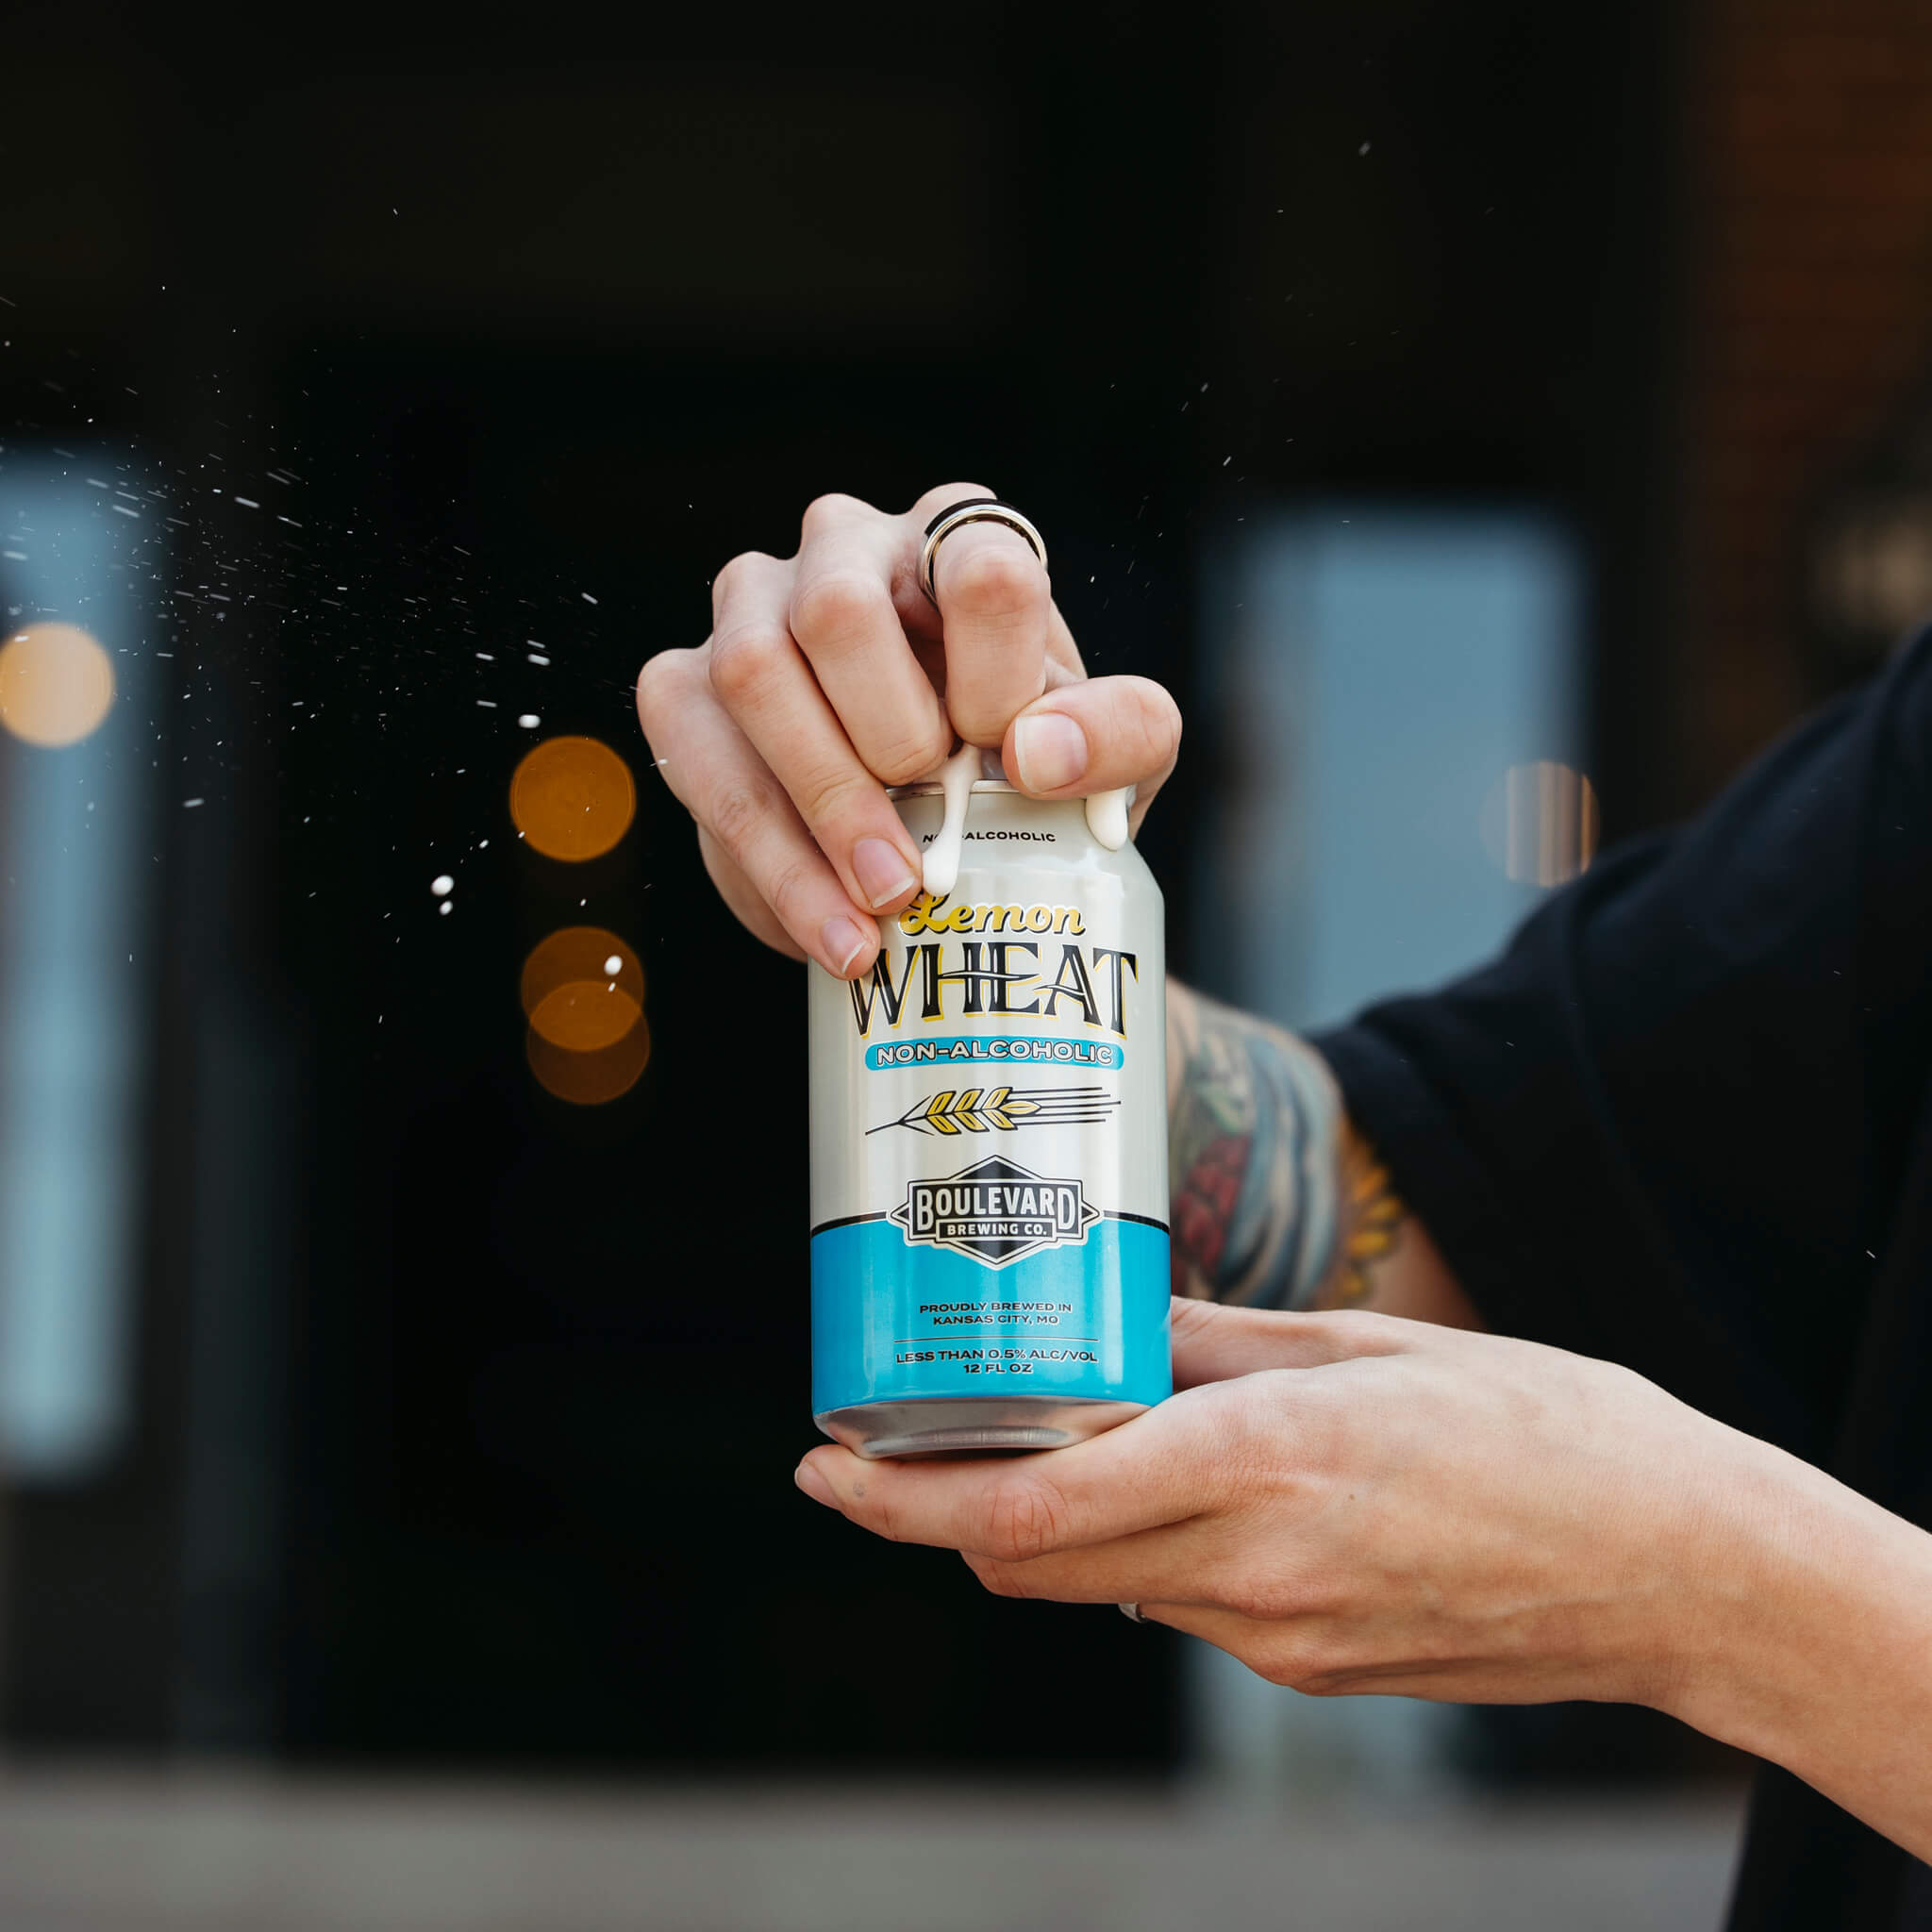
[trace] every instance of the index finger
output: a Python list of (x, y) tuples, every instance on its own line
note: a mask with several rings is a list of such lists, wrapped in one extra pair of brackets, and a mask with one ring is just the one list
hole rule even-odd
[(1436, 1340), (1441, 1332), (1430, 1325), (1366, 1310), (1289, 1311), (1247, 1307), (1176, 1296), (1171, 1304), (1173, 1371), (1176, 1388), (1183, 1390), (1275, 1369), (1312, 1369), (1368, 1356), (1408, 1353)]
[(1008, 1458), (964, 1461), (864, 1461), (844, 1447), (822, 1446), (807, 1455), (794, 1476), (804, 1492), (887, 1539), (955, 1549), (1004, 1562), (1025, 1562), (1054, 1551), (1075, 1548), (1188, 1519), (1213, 1506), (1223, 1492), (1234, 1457), (1234, 1440), (1211, 1391), (1170, 1399), (1121, 1426), (1071, 1447)]

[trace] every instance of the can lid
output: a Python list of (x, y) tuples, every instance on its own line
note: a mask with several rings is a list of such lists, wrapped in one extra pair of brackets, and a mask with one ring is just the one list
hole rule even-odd
[[(939, 780), (923, 780), (887, 788), (888, 798), (894, 800), (909, 797), (942, 794), (944, 787)], [(974, 781), (970, 789), (973, 793), (1016, 793), (1018, 789), (1005, 778), (983, 778)]]
[[(941, 898), (952, 890), (969, 793), (1015, 793), (1018, 790), (1005, 777), (998, 751), (987, 747), (976, 750), (962, 742), (932, 777), (887, 790), (891, 800), (938, 794), (949, 799), (940, 834), (926, 853), (925, 867), (927, 890)], [(1127, 842), (1133, 787), (1093, 793), (1085, 800), (1085, 818), (1091, 836), (1105, 850), (1117, 851)], [(981, 774), (963, 786), (959, 781), (976, 760)]]
[[(1085, 801), (1088, 828), (1106, 850), (1119, 850), (1128, 840), (1128, 808), (1134, 791), (1129, 789), (1093, 793)], [(889, 798), (895, 801), (912, 797), (943, 795), (945, 787), (937, 778), (887, 788)], [(969, 790), (974, 793), (999, 793), (1018, 795), (1018, 788), (1004, 778), (982, 778), (974, 781)], [(1043, 801), (1043, 803), (1073, 803), (1078, 801)]]

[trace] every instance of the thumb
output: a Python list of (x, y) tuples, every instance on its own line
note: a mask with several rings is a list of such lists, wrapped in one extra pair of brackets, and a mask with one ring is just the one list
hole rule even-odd
[(1059, 685), (1027, 706), (1009, 724), (1002, 749), (1003, 769), (1024, 792), (1041, 799), (1080, 798), (1097, 791), (1138, 786), (1143, 803), (1174, 769), (1181, 734), (1180, 713), (1173, 698), (1161, 685), (1139, 676), (1116, 675)]
[(1408, 1353), (1420, 1346), (1429, 1332), (1427, 1324), (1360, 1311), (1300, 1313), (1233, 1307), (1177, 1296), (1172, 1303), (1173, 1377), (1176, 1391), (1269, 1370), (1321, 1367), (1357, 1357)]

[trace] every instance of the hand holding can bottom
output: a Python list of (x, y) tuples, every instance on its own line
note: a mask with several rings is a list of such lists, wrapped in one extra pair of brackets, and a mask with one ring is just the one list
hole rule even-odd
[(1824, 1483), (1816, 1472), (1701, 1415), (1626, 1370), (1525, 1342), (1362, 1313), (1291, 1315), (1176, 1301), (1174, 1313), (1176, 1396), (1119, 1429), (1047, 1457), (870, 1468), (835, 1447), (810, 1452), (796, 1478), (807, 1494), (889, 1539), (957, 1548), (984, 1585), (1000, 1595), (1110, 1605), (1217, 1643), (1270, 1680), (1319, 1695), (1365, 1690), (1459, 1701), (1625, 1700), (1674, 1707), (1688, 1677), (1717, 1670), (1733, 1628), (1711, 1560), (1728, 1491), (1774, 1479)]

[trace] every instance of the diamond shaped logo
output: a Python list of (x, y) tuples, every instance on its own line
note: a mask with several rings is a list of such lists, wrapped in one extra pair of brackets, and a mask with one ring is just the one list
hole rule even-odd
[(978, 1161), (943, 1179), (916, 1179), (908, 1183), (906, 1202), (890, 1213), (908, 1244), (951, 1248), (994, 1269), (1029, 1254), (1062, 1244), (1083, 1244), (1088, 1229), (1102, 1217), (1099, 1210), (1086, 1201), (1081, 1180), (1041, 1176), (1006, 1158), (997, 1156)]

